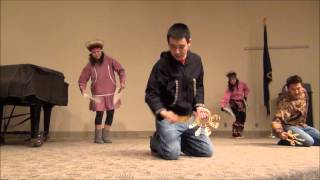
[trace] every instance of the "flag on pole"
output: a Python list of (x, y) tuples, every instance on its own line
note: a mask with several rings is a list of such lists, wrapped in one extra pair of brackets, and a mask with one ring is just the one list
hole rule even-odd
[(268, 49), (267, 34), (267, 27), (265, 22), (264, 27), (264, 40), (263, 59), (263, 80), (264, 98), (264, 105), (266, 108), (267, 112), (267, 116), (270, 116), (270, 105), (269, 101), (270, 97), (269, 88), (269, 84), (272, 80), (272, 70), (270, 58)]

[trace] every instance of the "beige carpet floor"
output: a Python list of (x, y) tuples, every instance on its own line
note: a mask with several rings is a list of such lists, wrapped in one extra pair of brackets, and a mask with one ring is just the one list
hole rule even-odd
[(152, 155), (149, 150), (149, 138), (115, 138), (113, 144), (103, 144), (101, 145), (92, 143), (90, 139), (80, 139), (75, 140), (65, 139), (51, 139), (39, 148), (31, 148), (25, 145), (21, 142), (12, 141), (0, 147), (1, 157), (1, 179), (112, 179), (116, 180), (121, 179), (153, 179), (160, 180), (193, 179), (197, 180), (208, 179), (319, 179), (319, 147), (295, 147), (279, 146), (275, 145), (278, 140), (269, 138), (252, 138), (236, 139), (220, 137), (213, 137), (214, 151), (214, 156), (210, 158), (200, 158), (190, 157), (182, 155), (180, 159), (175, 161), (170, 161), (164, 160)]

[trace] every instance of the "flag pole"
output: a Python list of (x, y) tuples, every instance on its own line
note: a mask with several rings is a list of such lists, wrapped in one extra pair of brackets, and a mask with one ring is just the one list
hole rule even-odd
[[(270, 135), (268, 137), (273, 139), (276, 138), (276, 137), (273, 132), (273, 129), (271, 123), (272, 125), (272, 122), (271, 113), (272, 115), (271, 110), (270, 108), (270, 114), (268, 116), (268, 122), (270, 122)], [(270, 86), (272, 86), (271, 83)], [(270, 107), (270, 104), (269, 105)]]
[[(273, 131), (271, 125), (270, 126), (270, 133), (268, 137), (271, 138), (275, 138), (274, 133), (273, 135)], [(263, 25), (266, 26), (267, 19), (265, 16), (263, 19)], [(268, 116), (267, 114), (268, 122), (269, 122), (273, 121), (271, 119), (270, 113)]]

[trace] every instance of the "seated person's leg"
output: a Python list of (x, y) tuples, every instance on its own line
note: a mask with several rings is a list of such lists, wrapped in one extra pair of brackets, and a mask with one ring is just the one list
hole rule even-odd
[(213, 146), (210, 138), (207, 136), (203, 134), (202, 134), (199, 136), (195, 136), (194, 134), (195, 130), (194, 129), (190, 129), (186, 131), (181, 135), (181, 146), (182, 152), (186, 154), (187, 155), (201, 157), (211, 157), (213, 153)]
[(156, 124), (156, 132), (154, 136), (152, 137), (150, 145), (152, 151), (156, 151), (162, 158), (169, 160), (174, 160), (178, 159), (181, 151), (181, 141), (180, 134), (177, 130), (175, 126), (175, 124), (171, 124), (171, 123), (165, 120), (161, 120), (163, 121), (157, 121)]
[(294, 133), (296, 133), (300, 135), (296, 137), (302, 139), (306, 140), (303, 143), (302, 141), (303, 145), (304, 146), (311, 146), (315, 143), (314, 142), (313, 138), (299, 127), (295, 126), (288, 126), (286, 127), (285, 128), (286, 131), (290, 130)]
[(319, 131), (315, 128), (308, 126), (305, 128), (302, 129), (313, 138), (314, 142), (314, 144), (312, 145), (319, 146), (320, 144), (320, 135)]

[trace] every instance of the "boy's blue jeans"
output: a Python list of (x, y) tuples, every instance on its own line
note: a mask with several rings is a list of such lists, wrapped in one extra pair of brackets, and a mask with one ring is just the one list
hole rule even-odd
[(283, 128), (287, 131), (290, 130), (294, 133), (295, 133), (299, 134), (298, 138), (304, 139), (303, 146), (313, 146), (311, 145), (319, 146), (320, 144), (320, 135), (319, 131), (315, 128), (308, 126), (304, 127), (294, 126), (286, 126)]
[(180, 123), (171, 123), (165, 119), (160, 121), (156, 121), (156, 131), (155, 135), (151, 138), (150, 143), (150, 147), (152, 151), (156, 151), (162, 158), (169, 160), (175, 160), (179, 158), (181, 152), (187, 155), (193, 156), (204, 157), (211, 157), (213, 153), (213, 147), (210, 138), (202, 134), (198, 137), (194, 135), (196, 129), (189, 129), (188, 125), (192, 122)]

